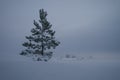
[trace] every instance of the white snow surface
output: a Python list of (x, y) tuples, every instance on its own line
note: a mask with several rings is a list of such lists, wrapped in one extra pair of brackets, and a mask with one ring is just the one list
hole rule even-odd
[[(120, 58), (118, 56), (114, 57), (109, 57), (109, 58), (106, 56), (103, 57), (99, 56), (81, 56), (76, 55), (73, 57), (67, 58), (64, 56), (53, 56), (52, 59), (47, 62), (38, 61), (34, 61), (28, 57), (26, 57), (17, 55), (15, 56), (5, 56), (1, 59), (0, 60), (0, 80), (120, 80)], [(11, 58), (7, 59), (8, 57), (12, 57)], [(17, 60), (16, 58), (17, 56)]]

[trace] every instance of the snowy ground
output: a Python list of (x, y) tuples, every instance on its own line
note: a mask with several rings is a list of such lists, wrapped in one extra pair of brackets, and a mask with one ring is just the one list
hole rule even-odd
[[(102, 56), (81, 56), (79, 55), (68, 58), (67, 59), (64, 55), (62, 56), (55, 56), (48, 62), (40, 62), (34, 61), (29, 58), (28, 58), (21, 56), (16, 55), (13, 59), (12, 56), (8, 56), (8, 57), (12, 57), (7, 60), (7, 57), (5, 56), (1, 59), (0, 60), (0, 80), (120, 80), (120, 56), (112, 57), (104, 56), (100, 57)], [(16, 56), (17, 58), (17, 59), (15, 58)]]

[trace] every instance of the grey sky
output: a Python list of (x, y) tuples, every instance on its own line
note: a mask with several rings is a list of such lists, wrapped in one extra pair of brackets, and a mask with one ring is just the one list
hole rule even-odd
[(56, 37), (60, 42), (61, 40), (61, 44), (56, 50), (59, 52), (71, 52), (94, 51), (120, 51), (120, 4), (120, 0), (0, 0), (0, 53), (8, 52), (12, 52), (16, 53), (20, 51), (22, 47), (21, 45), (25, 40), (26, 42), (25, 36), (30, 34), (30, 31), (33, 26), (34, 28), (33, 21), (34, 19), (37, 20), (39, 19), (38, 11), (42, 8), (46, 10), (48, 13), (48, 19), (51, 23), (53, 25), (53, 29), (56, 30)]

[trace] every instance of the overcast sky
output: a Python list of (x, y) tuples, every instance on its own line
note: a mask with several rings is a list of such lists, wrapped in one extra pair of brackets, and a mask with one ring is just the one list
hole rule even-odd
[(34, 27), (33, 22), (34, 19), (39, 21), (39, 15), (38, 11), (43, 8), (44, 9), (48, 12), (48, 17), (47, 15), (48, 21), (54, 26), (52, 27), (56, 32), (56, 37), (61, 43), (61, 45), (55, 50), (58, 52), (77, 52), (104, 51), (112, 52), (116, 51), (120, 51), (120, 0), (0, 0), (0, 54), (5, 53), (12, 52), (16, 54), (20, 52), (22, 48), (22, 43), (27, 40), (24, 37), (30, 34), (30, 30)]

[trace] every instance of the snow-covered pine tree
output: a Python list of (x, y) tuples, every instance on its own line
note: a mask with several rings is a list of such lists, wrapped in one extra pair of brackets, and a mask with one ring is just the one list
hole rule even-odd
[[(59, 41), (55, 40), (55, 36), (54, 35), (55, 33), (56, 32), (51, 29), (52, 25), (51, 25), (49, 21), (48, 23), (46, 16), (47, 16), (47, 12), (43, 10), (45, 9), (40, 9), (39, 12), (39, 19), (40, 17), (39, 23), (34, 20), (34, 23), (33, 23), (35, 26), (35, 28), (31, 29), (31, 31), (32, 35), (30, 36), (26, 36), (26, 39), (28, 39), (28, 42), (24, 42), (22, 45), (27, 48), (20, 53), (20, 54), (25, 56), (29, 55), (30, 56), (36, 56), (37, 60), (38, 61), (42, 60), (46, 61), (52, 57), (52, 52), (48, 51), (50, 52), (46, 52), (47, 50), (52, 48), (55, 49), (55, 47), (59, 45), (60, 43)], [(40, 23), (41, 25), (38, 24)]]

